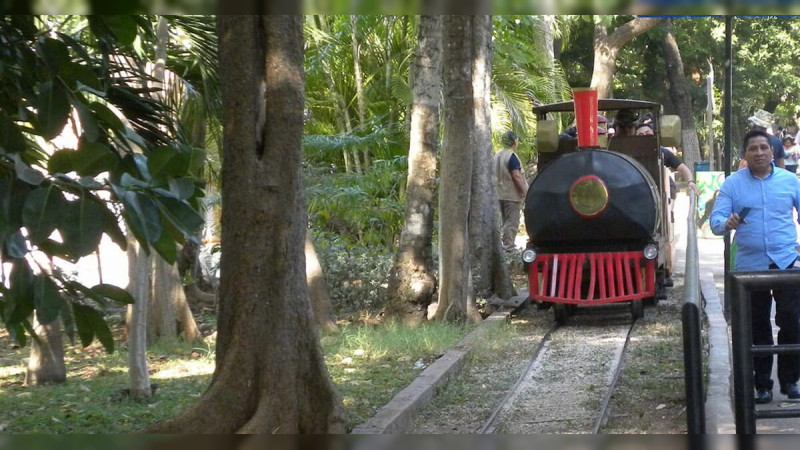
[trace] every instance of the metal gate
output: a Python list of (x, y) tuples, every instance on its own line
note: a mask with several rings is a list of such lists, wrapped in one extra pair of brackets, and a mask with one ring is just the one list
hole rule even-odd
[(779, 418), (800, 418), (800, 407), (771, 410), (760, 410), (755, 408), (754, 392), (753, 355), (800, 353), (800, 345), (752, 345), (752, 339), (750, 295), (752, 291), (788, 288), (800, 288), (800, 270), (777, 270), (730, 272), (727, 276), (732, 294), (731, 298), (732, 308), (731, 315), (734, 388), (734, 401), (736, 428), (737, 434), (756, 434), (756, 419)]

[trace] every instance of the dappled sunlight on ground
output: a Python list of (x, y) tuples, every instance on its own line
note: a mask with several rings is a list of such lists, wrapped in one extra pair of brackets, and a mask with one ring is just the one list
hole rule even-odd
[(180, 361), (164, 369), (157, 371), (151, 375), (151, 379), (171, 379), (202, 375), (212, 375), (214, 371), (215, 367), (214, 361), (204, 358), (199, 360), (189, 361)]

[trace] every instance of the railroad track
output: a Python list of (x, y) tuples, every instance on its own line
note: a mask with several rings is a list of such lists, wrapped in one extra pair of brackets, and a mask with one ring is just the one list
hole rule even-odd
[(587, 433), (598, 434), (608, 418), (610, 400), (624, 364), (634, 324), (629, 317), (576, 315), (563, 326), (554, 325), (538, 343), (523, 373), (480, 429), (481, 434), (501, 433), (516, 434), (547, 433)]

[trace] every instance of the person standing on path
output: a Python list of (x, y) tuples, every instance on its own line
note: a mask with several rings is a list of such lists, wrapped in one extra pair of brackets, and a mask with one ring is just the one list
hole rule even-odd
[[(800, 211), (800, 183), (795, 175), (785, 170), (776, 170), (769, 134), (762, 130), (752, 130), (745, 134), (743, 156), (748, 166), (730, 175), (721, 186), (710, 220), (712, 232), (718, 236), (735, 229), (734, 240), (738, 247), (735, 265), (736, 271), (768, 270), (787, 270), (793, 268), (797, 259), (797, 234), (792, 210)], [(779, 328), (778, 344), (800, 344), (800, 289), (773, 289), (751, 292), (753, 345), (774, 345), (770, 318), (773, 297), (776, 305), (775, 322)], [(778, 359), (778, 378), (781, 393), (792, 399), (800, 398), (797, 382), (800, 377), (800, 356), (795, 354), (779, 354)], [(773, 360), (773, 354), (754, 357), (754, 381), (756, 392), (755, 403), (769, 403), (772, 399), (773, 381), (771, 377)]]
[(493, 161), (497, 184), (497, 188), (502, 222), (501, 234), (503, 249), (508, 252), (513, 251), (516, 247), (514, 242), (519, 229), (521, 205), (527, 194), (527, 184), (520, 160), (516, 153), (519, 142), (518, 136), (512, 131), (508, 131), (501, 137), (501, 142), (505, 147), (494, 155)]
[(787, 135), (783, 137), (782, 141), (785, 153), (786, 153), (786, 160), (785, 169), (791, 172), (796, 174), (798, 166), (798, 160), (800, 160), (800, 147), (794, 143), (794, 137), (790, 135)]

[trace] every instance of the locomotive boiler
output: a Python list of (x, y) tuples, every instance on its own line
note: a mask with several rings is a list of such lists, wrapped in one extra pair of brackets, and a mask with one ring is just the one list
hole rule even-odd
[(558, 121), (549, 118), (558, 113), (571, 113), (574, 109), (572, 101), (533, 108), (538, 117), (537, 136), (540, 169), (530, 184), (524, 207), (525, 226), (530, 240), (522, 255), (528, 272), (530, 298), (545, 305), (552, 304), (557, 322), (564, 322), (576, 307), (626, 302), (634, 319), (643, 316), (645, 303), (655, 303), (664, 293), (664, 287), (672, 269), (673, 237), (669, 198), (668, 169), (664, 167), (660, 145), (679, 145), (680, 124), (678, 116), (661, 116), (659, 104), (634, 100), (600, 99), (595, 110), (609, 115), (623, 109), (653, 113), (657, 133), (647, 136), (614, 136), (583, 145), (568, 136), (558, 134)]

